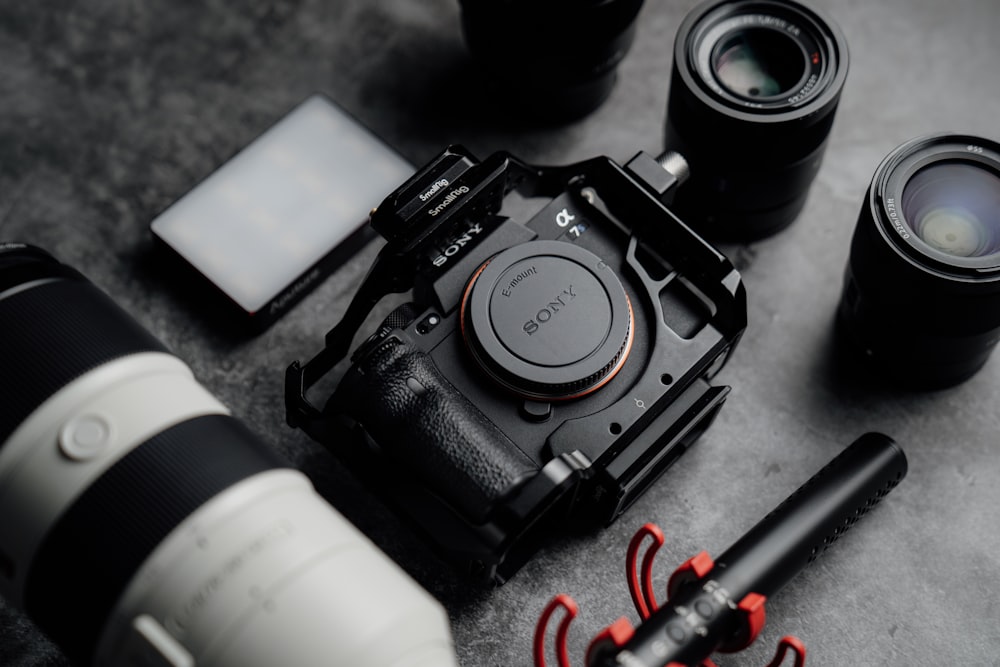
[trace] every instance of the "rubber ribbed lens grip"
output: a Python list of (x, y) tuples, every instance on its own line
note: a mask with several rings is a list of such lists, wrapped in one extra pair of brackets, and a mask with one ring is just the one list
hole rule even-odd
[(86, 372), (107, 362), (130, 354), (153, 351), (166, 352), (165, 347), (93, 285), (87, 282), (61, 279), (27, 288), (0, 300), (0, 407), (0, 446), (35, 409), (61, 388)]
[(222, 491), (241, 480), (267, 470), (287, 465), (236, 419), (223, 415), (210, 415), (185, 421), (159, 434), (132, 450), (92, 484), (57, 522), (40, 547), (27, 578), (25, 592), (26, 610), (77, 664), (90, 664), (101, 629), (126, 585), (158, 544), (191, 513)]

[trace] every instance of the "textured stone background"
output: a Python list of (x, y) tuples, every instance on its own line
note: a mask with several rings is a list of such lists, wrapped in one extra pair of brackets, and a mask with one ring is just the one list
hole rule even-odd
[[(623, 613), (634, 620), (620, 566), (628, 538), (643, 521), (656, 520), (669, 536), (655, 577), (661, 586), (673, 565), (704, 548), (716, 555), (860, 433), (877, 429), (896, 437), (909, 454), (910, 476), (875, 512), (771, 602), (766, 632), (754, 647), (718, 664), (758, 666), (768, 661), (778, 636), (792, 632), (808, 643), (811, 665), (1000, 665), (1000, 484), (1000, 361), (995, 360), (971, 381), (945, 392), (904, 393), (838, 366), (831, 353), (831, 325), (850, 236), (864, 191), (881, 157), (908, 138), (950, 128), (1000, 138), (1000, 5), (993, 0), (815, 0), (843, 27), (851, 48), (851, 70), (822, 170), (801, 220), (776, 238), (727, 250), (743, 269), (750, 300), (749, 329), (722, 378), (734, 390), (716, 425), (615, 526), (589, 537), (558, 536), (506, 586), (488, 592), (467, 587), (329, 455), (283, 422), (282, 373), (289, 362), (316, 352), (326, 329), (337, 319), (373, 251), (365, 251), (269, 331), (253, 340), (232, 340), (204, 321), (166, 275), (149, 266), (149, 221), (308, 94), (322, 90), (418, 164), (449, 142), (463, 142), (480, 156), (501, 148), (542, 163), (563, 163), (603, 153), (624, 161), (638, 149), (660, 149), (673, 34), (693, 1), (650, 0), (640, 16), (637, 39), (610, 100), (592, 116), (561, 128), (518, 127), (473, 90), (453, 0), (124, 1), (69, 2), (9, 0), (0, 4), (0, 238), (37, 243), (86, 273), (190, 364), (202, 382), (313, 477), (323, 494), (448, 606), (462, 665), (529, 665), (532, 627), (546, 599), (559, 591), (573, 594), (583, 610), (569, 637), (577, 665), (592, 634)], [(65, 664), (58, 652), (18, 613), (0, 602), (0, 664), (24, 667)]]

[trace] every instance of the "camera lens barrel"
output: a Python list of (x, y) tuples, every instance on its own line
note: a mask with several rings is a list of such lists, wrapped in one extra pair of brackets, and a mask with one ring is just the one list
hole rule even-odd
[(1000, 144), (980, 137), (955, 134), (940, 134), (912, 140), (893, 151), (877, 168), (853, 236), (838, 319), (847, 340), (893, 381), (920, 389), (950, 386), (971, 377), (986, 361), (1000, 337)]
[(839, 28), (820, 13), (792, 0), (710, 0), (691, 11), (677, 31), (667, 115), (665, 148), (682, 153), (691, 164), (691, 180), (678, 192), (673, 208), (706, 235), (719, 240), (748, 241), (771, 235), (789, 225), (804, 207), (809, 188), (820, 165), (848, 68), (847, 44)]
[(633, 42), (636, 18), (644, 0), (547, 0), (540, 2), (525, 0), (462, 0), (462, 25), (470, 52), (498, 88), (494, 101), (515, 108), (527, 116), (547, 121), (566, 121), (581, 117), (594, 110), (608, 98), (615, 82), (617, 67)]
[[(15, 244), (0, 245), (0, 323), (0, 347), (6, 354), (4, 380), (0, 385), (0, 400), (5, 407), (0, 413), (0, 440), (5, 439), (43, 401), (69, 382), (90, 370), (117, 358), (144, 352), (167, 352), (162, 345), (131, 318), (121, 318), (121, 312), (111, 300), (90, 283), (80, 280), (72, 269), (56, 263), (39, 251)], [(31, 328), (31, 336), (25, 336), (25, 328)], [(32, 323), (46, 323), (40, 327)]]
[(83, 665), (161, 664), (224, 667), (317, 666), (332, 664), (454, 664), (444, 610), (317, 495), (305, 476), (290, 468), (195, 381), (189, 368), (78, 273), (34, 247), (0, 243), (0, 340), (6, 352), (0, 362), (0, 397), (7, 406), (0, 418), (0, 594), (26, 611), (75, 663)]

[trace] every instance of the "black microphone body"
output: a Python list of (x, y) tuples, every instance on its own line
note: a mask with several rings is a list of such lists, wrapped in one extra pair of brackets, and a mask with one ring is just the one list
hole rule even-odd
[(752, 642), (763, 623), (763, 603), (833, 543), (906, 476), (907, 463), (904, 453), (890, 437), (870, 432), (854, 442), (713, 562), (704, 553), (687, 562), (671, 581), (670, 601), (648, 618), (620, 650), (598, 657), (592, 665), (603, 667), (622, 666), (633, 667), (696, 666), (716, 650), (738, 650)]

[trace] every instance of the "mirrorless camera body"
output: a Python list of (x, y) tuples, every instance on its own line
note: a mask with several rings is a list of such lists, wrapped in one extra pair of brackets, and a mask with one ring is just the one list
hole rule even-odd
[[(665, 207), (685, 171), (678, 155), (655, 159), (641, 152), (624, 167), (604, 157), (564, 167), (538, 168), (499, 152), (480, 162), (464, 149), (453, 145), (393, 193), (372, 213), (371, 224), (387, 241), (340, 322), (327, 336), (325, 349), (305, 365), (291, 364), (285, 385), (289, 421), (332, 449), (362, 476), (380, 486), (448, 558), (477, 578), (503, 583), (530, 557), (545, 536), (567, 522), (590, 527), (612, 522), (708, 427), (723, 403), (729, 388), (709, 384), (736, 344), (746, 324), (745, 292), (739, 275), (729, 261)], [(314, 407), (306, 393), (345, 357), (366, 316), (386, 294), (412, 291), (412, 301), (397, 307), (353, 353), (351, 363), (323, 409)], [(345, 418), (361, 437), (349, 442), (337, 436), (337, 423)]]

